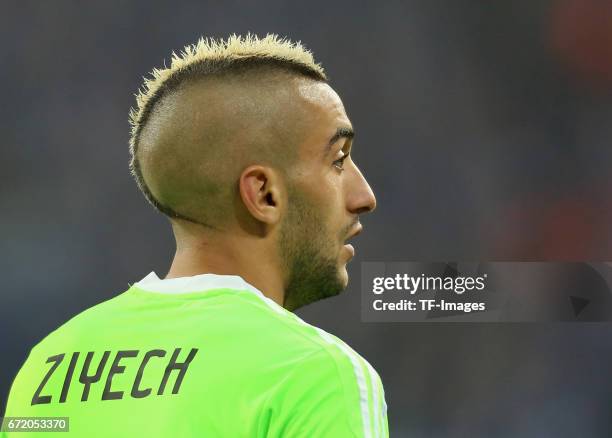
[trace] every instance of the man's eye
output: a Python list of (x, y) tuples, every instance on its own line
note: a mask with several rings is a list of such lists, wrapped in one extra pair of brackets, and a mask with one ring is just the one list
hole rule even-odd
[(343, 166), (345, 159), (350, 155), (346, 154), (339, 158), (339, 159), (334, 161), (333, 164), (334, 166), (340, 170), (344, 170), (344, 168)]

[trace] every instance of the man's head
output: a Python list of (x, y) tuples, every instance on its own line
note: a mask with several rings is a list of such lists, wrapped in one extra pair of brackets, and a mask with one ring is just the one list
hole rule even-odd
[(344, 245), (345, 240), (359, 231), (358, 215), (375, 208), (375, 196), (349, 155), (353, 131), (340, 99), (327, 83), (325, 73), (302, 46), (270, 35), (261, 39), (249, 35), (245, 38), (233, 36), (226, 41), (201, 41), (175, 56), (169, 69), (155, 70), (138, 97), (138, 107), (132, 111), (131, 168), (139, 186), (149, 201), (172, 221), (179, 247), (187, 234), (191, 240), (213, 234), (248, 241), (275, 257), (284, 283), (285, 307), (293, 309), (312, 301), (339, 293), (347, 284), (346, 262), (352, 257), (352, 248)]

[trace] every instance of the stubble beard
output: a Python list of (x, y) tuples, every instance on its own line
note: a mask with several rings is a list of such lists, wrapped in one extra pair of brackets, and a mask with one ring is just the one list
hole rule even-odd
[(285, 274), (286, 281), (284, 307), (291, 311), (310, 303), (339, 294), (346, 286), (339, 272), (337, 247), (332, 239), (335, 234), (329, 233), (321, 216), (315, 205), (311, 205), (301, 194), (291, 193), (290, 201), (287, 215), (281, 227), (280, 234), (279, 248)]

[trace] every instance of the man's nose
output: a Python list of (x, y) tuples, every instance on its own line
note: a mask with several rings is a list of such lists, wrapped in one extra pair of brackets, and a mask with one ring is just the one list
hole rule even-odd
[(349, 195), (349, 203), (348, 207), (351, 212), (355, 214), (361, 214), (373, 211), (376, 207), (376, 198), (370, 186), (361, 172), (356, 166), (355, 168), (356, 173), (355, 176), (355, 180), (351, 183), (352, 187), (349, 187), (350, 194)]

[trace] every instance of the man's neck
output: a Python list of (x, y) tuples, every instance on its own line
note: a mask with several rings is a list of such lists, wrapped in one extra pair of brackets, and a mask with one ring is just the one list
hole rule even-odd
[(277, 265), (265, 255), (270, 253), (254, 247), (254, 242), (231, 242), (227, 241), (222, 245), (218, 245), (207, 242), (198, 242), (197, 244), (179, 245), (176, 252), (169, 271), (165, 278), (169, 279), (174, 278), (191, 276), (208, 273), (223, 275), (237, 275), (258, 289), (266, 296), (282, 306), (284, 301), (284, 290), (281, 276)]

